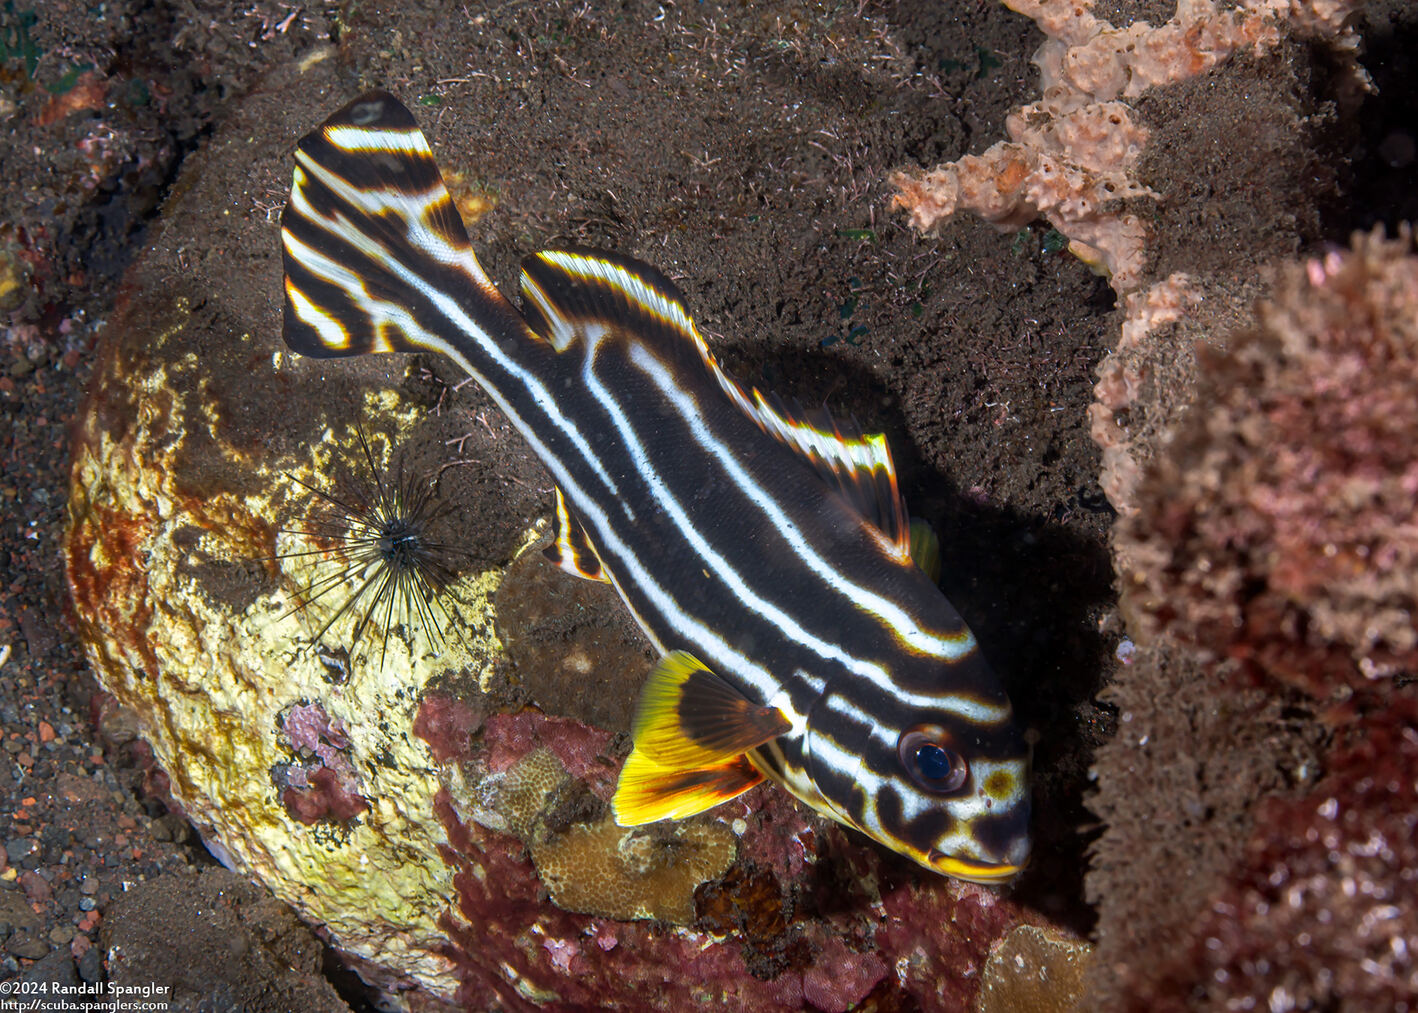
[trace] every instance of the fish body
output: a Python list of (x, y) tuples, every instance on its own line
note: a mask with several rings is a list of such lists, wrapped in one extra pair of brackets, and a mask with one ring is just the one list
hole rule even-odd
[(1027, 752), (1004, 693), (958, 613), (912, 559), (910, 530), (884, 438), (788, 407), (725, 374), (700, 336), (675, 285), (649, 265), (603, 251), (549, 249), (523, 261), (520, 311), (501, 295), (478, 263), (426, 141), (408, 110), (389, 94), (375, 91), (341, 109), (298, 145), (292, 195), (282, 219), (285, 272), (285, 342), (314, 357), (415, 350), (445, 353), (482, 385), (548, 469), (557, 486), (554, 540), (547, 554), (571, 573), (612, 584), (662, 658), (646, 682), (612, 810), (623, 825), (691, 816), (770, 778), (816, 809), (940, 873), (987, 883), (1011, 878), (1029, 850)]

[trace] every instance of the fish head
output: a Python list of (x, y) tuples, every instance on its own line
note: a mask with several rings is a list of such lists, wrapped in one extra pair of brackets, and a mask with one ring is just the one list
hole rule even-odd
[[(854, 707), (850, 698), (828, 691), (812, 708), (805, 736), (806, 769), (829, 815), (938, 873), (977, 883), (1000, 883), (1012, 879), (1025, 865), (1030, 851), (1029, 751), (1003, 692), (954, 698), (934, 707), (918, 701), (877, 701), (869, 708)], [(874, 720), (860, 720), (863, 713), (875, 714)]]

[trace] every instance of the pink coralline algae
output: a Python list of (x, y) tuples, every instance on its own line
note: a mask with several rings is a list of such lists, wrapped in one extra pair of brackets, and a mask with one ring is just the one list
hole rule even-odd
[(756, 1010), (789, 1010), (801, 1008), (801, 979), (790, 975), (776, 981), (759, 981), (749, 973), (738, 946), (693, 933), (661, 930), (649, 922), (620, 923), (592, 916), (563, 911), (547, 904), (541, 882), (517, 839), (459, 819), (451, 799), (444, 794), (435, 803), (450, 840), (444, 855), (454, 870), (460, 910), (445, 917), (443, 925), (450, 938), (447, 955), (456, 962), (463, 980), (457, 999), (463, 1009), (504, 1008), (510, 1010), (569, 1009), (674, 1010), (697, 1008)]
[(488, 770), (498, 774), (534, 749), (540, 747), (548, 749), (571, 775), (586, 784), (596, 796), (607, 802), (613, 797), (618, 768), (607, 759), (607, 751), (613, 735), (572, 719), (545, 715), (530, 709), (515, 713), (493, 715), (486, 721), (485, 738), (489, 751)]
[(318, 703), (296, 705), (289, 710), (282, 722), (283, 735), (298, 755), (291, 763), (282, 766), (276, 773), (282, 803), (291, 815), (307, 826), (324, 820), (345, 823), (368, 809), (368, 803), (358, 791), (357, 775), (345, 751), (351, 743), (338, 720), (332, 721)]
[(1324, 698), (1341, 686), (1366, 687), (1418, 666), (1418, 528), (1413, 521), (1418, 482), (1418, 260), (1407, 231), (1396, 241), (1360, 236), (1352, 253), (1336, 252), (1282, 272), (1255, 328), (1233, 339), (1228, 351), (1203, 356), (1194, 409), (1179, 425), (1139, 491), (1138, 511), (1120, 522), (1116, 535), (1124, 608), (1135, 636), (1164, 629), (1212, 657), (1228, 657)]
[(824, 944), (817, 960), (803, 975), (803, 995), (805, 1000), (824, 1013), (844, 1013), (856, 1007), (887, 974), (887, 966), (875, 953), (852, 951), (841, 940), (833, 938)]
[(1128, 1009), (1164, 1012), (1189, 1009), (1348, 1010), (1418, 1010), (1418, 803), (1418, 698), (1410, 690), (1342, 728), (1328, 763), (1328, 775), (1301, 799), (1268, 799), (1257, 815), (1254, 832), (1235, 875), (1194, 925), (1191, 944), (1147, 981), (1135, 983)]
[(282, 730), (291, 747), (299, 752), (314, 754), (327, 764), (336, 763), (340, 750), (349, 747), (348, 735), (338, 720), (332, 722), (322, 706), (316, 704), (298, 704), (290, 708), (282, 724)]
[(466, 702), (456, 697), (431, 692), (424, 695), (413, 725), (413, 732), (427, 743), (437, 763), (444, 763), (467, 756), (471, 748), (470, 738), (481, 726), (482, 716), (476, 709)]
[(903, 883), (883, 888), (881, 900), (884, 917), (874, 936), (879, 952), (893, 959), (905, 991), (928, 1009), (945, 1011), (970, 1008), (979, 986), (979, 972), (987, 962), (990, 945), (1013, 924), (1010, 908), (987, 888), (964, 884), (952, 884), (951, 889), (956, 895), (949, 907), (942, 907), (932, 895), (939, 884)]
[(320, 767), (306, 775), (304, 786), (291, 785), (282, 792), (282, 803), (290, 814), (306, 825), (313, 825), (323, 819), (341, 823), (347, 822), (366, 810), (369, 804), (361, 795), (349, 789), (340, 774), (328, 767)]

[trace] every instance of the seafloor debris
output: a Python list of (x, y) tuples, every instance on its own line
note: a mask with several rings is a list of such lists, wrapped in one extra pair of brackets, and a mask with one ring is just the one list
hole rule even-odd
[(1179, 0), (1173, 19), (1158, 27), (1141, 20), (1119, 29), (1092, 14), (1092, 0), (1004, 0), (1009, 7), (1033, 18), (1048, 38), (1033, 57), (1040, 70), (1041, 99), (1010, 114), (1005, 124), (1011, 140), (924, 172), (897, 172), (890, 180), (900, 191), (893, 202), (909, 212), (913, 226), (927, 230), (963, 207), (1010, 232), (1042, 216), (1070, 240), (1070, 249), (1085, 262), (1107, 272), (1119, 293), (1129, 292), (1145, 281), (1150, 233), (1138, 201), (1162, 197), (1137, 178), (1136, 169), (1150, 138), (1131, 103), (1149, 89), (1195, 77), (1239, 51), (1262, 52), (1279, 44), (1286, 29), (1329, 38), (1351, 60), (1358, 41), (1345, 19), (1357, 5), (1353, 0), (1296, 0), (1288, 4), (1249, 0), (1223, 9), (1211, 0)]

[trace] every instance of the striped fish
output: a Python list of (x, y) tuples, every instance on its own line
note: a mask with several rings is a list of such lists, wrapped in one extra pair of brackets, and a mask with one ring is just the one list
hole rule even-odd
[(634, 721), (634, 746), (619, 779), (612, 812), (622, 826), (689, 817), (771, 778), (815, 809), (937, 872), (982, 883), (1007, 880), (1021, 868), (1029, 849), (1027, 753), (1005, 693), (982, 658), (971, 631), (912, 557), (910, 531), (885, 439), (797, 410), (735, 381), (714, 361), (675, 285), (652, 267), (612, 253), (572, 249), (538, 252), (522, 265), (520, 311), (499, 293), (478, 262), (425, 139), (409, 111), (389, 94), (373, 91), (336, 113), (298, 145), (292, 192), (282, 219), (285, 277), (284, 340), (295, 352), (320, 357), (414, 350), (445, 354), (482, 385), (551, 473), (557, 488), (552, 559), (571, 573), (612, 584), (662, 658), (647, 680)]

